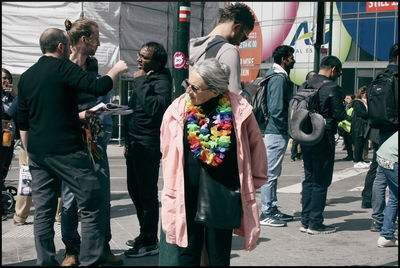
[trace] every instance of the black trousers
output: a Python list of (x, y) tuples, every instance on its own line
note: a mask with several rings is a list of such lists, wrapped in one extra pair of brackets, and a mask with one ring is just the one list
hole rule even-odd
[(230, 257), (232, 241), (232, 230), (210, 228), (194, 223), (192, 219), (192, 223), (188, 223), (188, 247), (184, 248), (176, 245), (167, 243), (165, 238), (165, 234), (161, 227), (160, 236), (159, 266), (200, 266), (201, 262), (201, 255), (204, 242), (205, 243), (208, 259), (208, 266), (230, 266)]
[(76, 199), (78, 206), (81, 210), (81, 233), (80, 264), (83, 266), (95, 266), (100, 264), (104, 261), (103, 254), (105, 240), (106, 212), (105, 192), (99, 179), (95, 174), (87, 152), (83, 151), (76, 152), (63, 155), (40, 155), (29, 153), (30, 162), (29, 166), (32, 177), (32, 194), (33, 204), (35, 208), (34, 223), (35, 244), (37, 253), (37, 266), (58, 266), (55, 249), (54, 240), (54, 222), (57, 206), (57, 200), (60, 195), (61, 182), (65, 182), (74, 195)]
[(364, 161), (363, 157), (364, 147), (367, 141), (367, 139), (359, 136), (360, 137), (355, 137), (354, 141), (353, 139), (354, 147), (354, 162), (360, 162)]
[(362, 193), (362, 203), (366, 204), (371, 203), (372, 195), (372, 191), (373, 185), (375, 178), (378, 165), (376, 160), (377, 156), (377, 150), (379, 149), (379, 145), (377, 143), (373, 143), (373, 158), (367, 174), (365, 178), (365, 182), (364, 187)]
[(348, 158), (349, 157), (354, 158), (353, 151), (352, 143), (351, 138), (351, 133), (349, 133), (345, 131), (343, 131), (343, 139), (346, 149)]
[(158, 230), (159, 212), (158, 189), (157, 185), (158, 181), (161, 153), (158, 145), (144, 146), (135, 142), (134, 144), (128, 147), (128, 153), (126, 157), (127, 171), (127, 186), (129, 194), (136, 208), (136, 211), (140, 227), (140, 235), (142, 236), (144, 245), (152, 245), (158, 241), (157, 234)]
[(317, 145), (311, 146), (306, 146), (302, 145), (305, 178), (302, 184), (302, 204), (301, 223), (306, 227), (316, 228), (322, 224), (324, 219), (322, 215), (324, 211), (328, 187), (329, 187), (332, 181), (334, 163), (335, 147), (335, 141), (334, 136), (325, 134), (322, 140)]

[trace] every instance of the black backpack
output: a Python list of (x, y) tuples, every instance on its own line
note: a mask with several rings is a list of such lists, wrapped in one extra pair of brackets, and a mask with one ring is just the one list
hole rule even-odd
[(253, 107), (253, 113), (259, 126), (262, 133), (263, 133), (267, 124), (268, 119), (267, 96), (267, 85), (269, 80), (274, 76), (279, 75), (284, 76), (283, 74), (279, 73), (274, 73), (264, 78), (260, 77), (256, 78), (252, 83), (252, 84), (257, 86), (258, 87), (256, 92), (252, 98), (251, 100), (251, 104)]
[(397, 104), (398, 96), (397, 87), (395, 84), (396, 80), (394, 76), (394, 72), (390, 69), (385, 69), (383, 72), (379, 73), (375, 79), (369, 84), (366, 90), (367, 94), (368, 113), (368, 117), (371, 127), (381, 130), (388, 131), (394, 130), (398, 129), (398, 109)]
[(308, 83), (309, 81), (304, 82), (300, 87), (289, 103), (288, 116), (288, 131), (293, 140), (300, 144), (309, 145), (316, 145), (322, 138), (325, 131), (325, 119), (319, 113), (319, 91), (322, 86), (331, 80), (323, 80), (313, 85)]

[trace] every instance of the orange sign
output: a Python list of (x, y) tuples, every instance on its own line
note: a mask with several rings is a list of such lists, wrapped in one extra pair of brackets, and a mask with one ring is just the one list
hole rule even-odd
[(258, 21), (256, 18), (256, 22), (253, 31), (249, 34), (249, 38), (245, 41), (240, 44), (239, 48), (241, 69), (241, 82), (250, 82), (257, 78), (259, 72), (262, 56), (262, 38), (261, 29)]
[(386, 11), (397, 10), (398, 8), (398, 2), (375, 2), (370, 1), (366, 2), (366, 11), (369, 12), (377, 12)]

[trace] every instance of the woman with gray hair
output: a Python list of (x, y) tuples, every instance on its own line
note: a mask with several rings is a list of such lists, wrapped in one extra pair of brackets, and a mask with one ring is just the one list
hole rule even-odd
[(252, 112), (252, 108), (244, 98), (228, 90), (229, 77), (230, 71), (228, 66), (212, 58), (197, 63), (184, 84), (186, 91), (172, 103), (164, 114), (161, 130), (161, 145), (164, 185), (161, 198), (161, 225), (159, 265), (164, 266), (197, 266), (201, 264), (229, 266), (233, 231), (237, 235), (244, 236), (245, 250), (249, 251), (255, 248), (260, 231), (258, 210), (256, 200), (256, 189), (262, 186), (267, 180), (266, 153), (258, 125)]

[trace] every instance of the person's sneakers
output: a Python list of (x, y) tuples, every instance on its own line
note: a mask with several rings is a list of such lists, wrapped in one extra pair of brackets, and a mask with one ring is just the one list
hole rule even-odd
[(370, 164), (368, 163), (362, 162), (358, 162), (356, 163), (355, 163), (353, 167), (356, 168), (361, 168), (359, 169), (365, 168), (369, 168)]
[(398, 240), (394, 238), (389, 240), (384, 237), (380, 236), (378, 240), (377, 241), (377, 246), (381, 248), (386, 247), (398, 247)]
[(23, 222), (19, 222), (14, 219), (13, 218), (13, 222), (15, 226), (17, 226), (30, 225), (34, 223), (32, 222), (25, 222), (27, 221)]
[(260, 225), (270, 226), (275, 227), (282, 227), (287, 226), (287, 223), (284, 221), (276, 218), (272, 215), (263, 214), (263, 212), (260, 217)]
[(323, 224), (319, 225), (321, 226), (315, 227), (310, 227), (307, 229), (307, 233), (312, 235), (321, 234), (328, 234), (336, 232), (336, 227), (331, 226), (327, 226)]
[(353, 161), (353, 158), (351, 156), (347, 156), (347, 157), (340, 159), (343, 161)]
[(326, 199), (325, 204), (328, 205), (332, 204), (333, 203), (333, 199)]
[(130, 247), (134, 247), (136, 243), (137, 244), (142, 243), (142, 236), (140, 235), (138, 236), (132, 240), (128, 240), (126, 241), (126, 245)]
[(65, 257), (61, 265), (62, 266), (78, 266), (79, 262), (78, 261), (78, 256), (76, 255), (65, 254)]
[(282, 221), (291, 221), (295, 218), (293, 216), (285, 214), (281, 212), (277, 209), (275, 213), (272, 214), (273, 217)]
[(383, 226), (379, 224), (375, 221), (373, 221), (371, 226), (370, 229), (371, 232), (380, 232), (381, 230), (381, 226)]
[(111, 252), (109, 252), (106, 257), (104, 263), (104, 264), (111, 265), (123, 265), (123, 260), (116, 256)]
[(308, 229), (308, 226), (306, 226), (302, 225), (299, 230), (301, 231), (299, 232), (307, 233)]
[(131, 258), (141, 257), (155, 255), (159, 253), (159, 247), (157, 242), (156, 244), (147, 246), (145, 246), (142, 244), (135, 245), (135, 246), (125, 251), (124, 254), (126, 257)]

